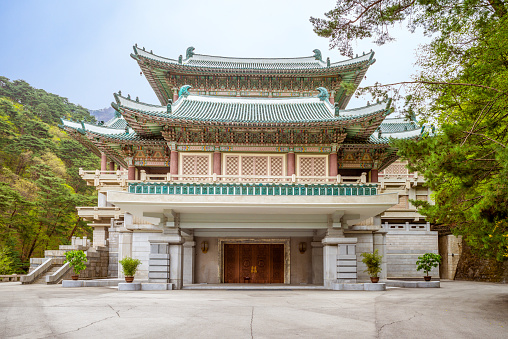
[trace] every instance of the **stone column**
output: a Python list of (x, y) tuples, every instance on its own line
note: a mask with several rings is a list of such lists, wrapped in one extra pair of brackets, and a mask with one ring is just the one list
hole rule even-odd
[(171, 150), (170, 161), (170, 173), (173, 175), (178, 174), (178, 152), (173, 150)]
[(214, 152), (213, 157), (213, 173), (219, 175), (221, 175), (221, 153), (219, 152)]
[(387, 267), (386, 244), (386, 235), (387, 231), (381, 230), (374, 233), (373, 234), (373, 250), (378, 250), (378, 254), (382, 256), (382, 261), (381, 268), (382, 270), (378, 277), (382, 280), (388, 279), (387, 278)]
[(107, 155), (105, 153), (101, 152), (101, 171), (106, 171), (107, 169)]
[[(122, 259), (126, 257), (132, 257), (132, 232), (128, 230), (125, 228), (120, 228), (118, 236), (119, 236), (118, 243), (118, 260)], [(120, 278), (124, 278), (122, 271), (121, 265), (118, 265), (118, 277)]]
[(287, 176), (292, 176), (294, 173), (295, 175), (295, 156), (294, 152), (289, 152), (287, 155)]
[(129, 165), (128, 168), (128, 180), (135, 180), (136, 174), (136, 170), (135, 166), (131, 165)]
[(312, 284), (318, 285), (322, 285), (324, 283), (323, 280), (323, 245), (321, 241), (320, 237), (314, 237), (311, 243), (312, 251)]
[(329, 156), (329, 176), (337, 176), (338, 172), (337, 155), (337, 153), (331, 153)]
[(335, 98), (335, 92), (333, 89), (330, 93), (330, 95), (329, 100), (332, 105), (334, 105), (335, 101), (334, 102)]
[(376, 169), (371, 169), (371, 182), (373, 183), (377, 183), (378, 181), (378, 170)]
[(115, 169), (115, 163), (112, 161), (110, 161), (109, 164), (109, 169), (110, 171), (114, 171)]
[(190, 237), (185, 237), (185, 241), (183, 245), (183, 284), (190, 284), (194, 283), (194, 269), (195, 247), (195, 241), (193, 241), (193, 236), (188, 236)]

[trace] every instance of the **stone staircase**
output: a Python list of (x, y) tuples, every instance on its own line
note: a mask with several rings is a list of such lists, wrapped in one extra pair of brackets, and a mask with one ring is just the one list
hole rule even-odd
[(109, 252), (107, 248), (102, 246), (92, 247), (89, 240), (85, 237), (81, 239), (73, 237), (71, 245), (60, 245), (58, 250), (45, 250), (45, 258), (31, 258), (29, 273), (21, 278), (22, 284), (59, 284), (63, 280), (70, 279), (73, 274), (73, 270), (65, 260), (65, 252), (72, 250), (81, 250), (85, 252), (87, 256), (86, 268), (79, 276), (80, 279), (108, 278), (108, 274)]
[[(50, 269), (43, 274), (38, 277), (33, 283), (34, 284), (47, 284), (46, 280), (46, 276), (48, 276), (52, 275), (59, 269), (64, 265), (62, 264), (51, 265)], [(54, 282), (56, 284), (61, 283), (62, 278), (58, 281)]]

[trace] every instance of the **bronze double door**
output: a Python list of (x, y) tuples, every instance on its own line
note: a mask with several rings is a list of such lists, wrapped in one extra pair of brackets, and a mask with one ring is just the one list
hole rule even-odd
[(276, 283), (284, 283), (284, 244), (224, 244), (224, 283), (257, 283), (261, 284)]

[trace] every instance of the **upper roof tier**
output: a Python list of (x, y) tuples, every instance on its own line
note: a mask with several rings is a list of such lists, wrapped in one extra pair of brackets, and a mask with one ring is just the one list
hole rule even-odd
[(188, 48), (186, 58), (177, 60), (163, 57), (147, 51), (134, 45), (134, 53), (132, 57), (137, 60), (142, 58), (162, 63), (198, 68), (206, 68), (230, 70), (279, 70), (283, 71), (308, 70), (317, 70), (343, 68), (366, 63), (373, 63), (374, 52), (370, 52), (359, 57), (332, 63), (322, 60), (321, 52), (316, 49), (313, 56), (292, 58), (243, 58), (215, 56), (195, 54), (193, 46)]
[(323, 60), (321, 52), (315, 48), (313, 56), (294, 58), (240, 58), (204, 55), (194, 53), (194, 47), (188, 47), (185, 59), (182, 55), (176, 59), (163, 57), (134, 46), (134, 51), (131, 55), (137, 62), (140, 68), (162, 105), (166, 105), (169, 99), (176, 100), (178, 88), (187, 84), (193, 86), (192, 92), (209, 95), (226, 96), (269, 97), (288, 97), (309, 96), (313, 89), (319, 87), (324, 87), (330, 92), (334, 103), (338, 103), (340, 109), (345, 109), (353, 93), (346, 90), (342, 84), (347, 83), (357, 87), (364, 77), (368, 69), (375, 61), (373, 51), (369, 52), (357, 57), (332, 63), (329, 58)]

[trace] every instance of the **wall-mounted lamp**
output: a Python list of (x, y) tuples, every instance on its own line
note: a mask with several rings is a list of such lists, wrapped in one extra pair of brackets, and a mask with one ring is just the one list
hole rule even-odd
[(208, 243), (207, 241), (203, 241), (201, 244), (201, 247), (202, 253), (207, 253), (208, 249)]
[(301, 254), (305, 253), (307, 248), (307, 246), (306, 242), (300, 242), (299, 245), (299, 250)]

